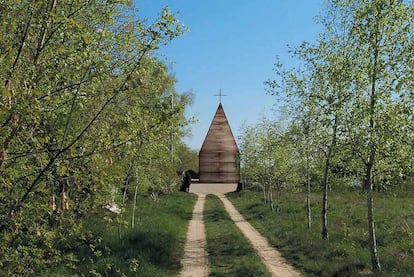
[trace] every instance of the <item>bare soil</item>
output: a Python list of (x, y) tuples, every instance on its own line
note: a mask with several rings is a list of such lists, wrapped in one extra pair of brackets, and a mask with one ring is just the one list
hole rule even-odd
[(223, 194), (235, 191), (237, 187), (237, 184), (229, 183), (192, 183), (190, 187), (190, 192), (198, 194), (200, 193), (205, 194)]
[(218, 184), (220, 183), (205, 184), (195, 183), (190, 186), (190, 192), (197, 194), (198, 198), (194, 208), (192, 221), (190, 221), (185, 249), (184, 257), (182, 261), (183, 269), (180, 276), (208, 276), (208, 262), (206, 251), (206, 240), (205, 229), (203, 221), (203, 214), (205, 198), (205, 194), (215, 194), (220, 198), (232, 220), (251, 244), (258, 254), (269, 271), (274, 276), (286, 277), (293, 276), (301, 276), (298, 272), (284, 260), (280, 253), (275, 248), (271, 247), (266, 239), (249, 223), (242, 216), (225, 196), (224, 194), (230, 192), (235, 191), (237, 184)]
[(266, 238), (263, 237), (251, 224), (246, 221), (243, 217), (236, 209), (233, 205), (225, 196), (224, 194), (218, 195), (224, 205), (226, 210), (230, 216), (233, 221), (243, 234), (248, 240), (256, 251), (259, 256), (271, 274), (274, 276), (286, 277), (291, 276), (301, 276), (298, 272), (294, 270), (294, 268), (288, 264), (286, 262), (278, 251), (274, 248), (270, 246)]
[(208, 268), (206, 248), (206, 237), (204, 224), (203, 219), (203, 214), (205, 199), (205, 194), (198, 194), (198, 199), (194, 207), (192, 219), (189, 224), (184, 251), (184, 256), (182, 262), (181, 261), (183, 268), (180, 276), (187, 277), (201, 276), (200, 277), (208, 276)]

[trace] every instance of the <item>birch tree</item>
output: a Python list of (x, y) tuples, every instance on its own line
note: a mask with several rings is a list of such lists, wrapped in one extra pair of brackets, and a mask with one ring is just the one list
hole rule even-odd
[[(128, 163), (124, 163), (147, 137), (174, 132), (180, 133), (180, 126), (185, 125), (182, 106), (187, 101), (177, 101), (176, 109), (171, 110), (167, 96), (174, 82), (163, 64), (154, 57), (154, 51), (185, 31), (182, 25), (167, 9), (161, 10), (159, 18), (150, 23), (137, 16), (137, 10), (125, 1), (49, 1), (0, 1), (0, 34), (0, 158), (0, 275), (38, 275), (41, 269), (53, 265), (62, 264), (73, 267), (76, 263), (76, 255), (70, 247), (62, 246), (61, 241), (78, 241), (80, 245), (95, 245), (96, 241), (88, 236), (79, 220), (102, 204), (113, 190), (118, 177), (126, 174)], [(62, 183), (69, 198), (69, 205), (62, 211), (56, 210), (49, 203)], [(159, 148), (163, 147), (165, 141), (160, 141)], [(180, 98), (175, 92), (173, 97)]]
[(379, 161), (389, 150), (390, 145), (401, 143), (400, 137), (404, 137), (404, 126), (411, 124), (409, 120), (411, 111), (405, 108), (404, 100), (406, 94), (413, 93), (406, 89), (412, 85), (413, 73), (410, 65), (412, 58), (413, 21), (413, 2), (393, 1), (379, 1), (354, 1), (351, 5), (341, 2), (341, 9), (347, 9), (353, 16), (352, 27), (349, 32), (354, 50), (355, 86), (350, 124), (349, 128), (350, 136), (355, 153), (360, 157), (364, 170), (364, 187), (367, 193), (367, 216), (369, 240), (369, 246), (372, 267), (376, 272), (381, 270), (377, 249), (374, 219), (374, 200), (373, 193), (375, 172), (378, 168)]
[(295, 157), (294, 152), (294, 148), (286, 133), (285, 127), (279, 122), (273, 122), (267, 119), (263, 119), (261, 123), (245, 128), (244, 133), (240, 138), (241, 142), (240, 151), (240, 158), (243, 177), (250, 183), (261, 187), (263, 191), (263, 195), (264, 203), (268, 205), (270, 209), (279, 212), (281, 207), (281, 196), (282, 192), (298, 185), (298, 171), (294, 161)]

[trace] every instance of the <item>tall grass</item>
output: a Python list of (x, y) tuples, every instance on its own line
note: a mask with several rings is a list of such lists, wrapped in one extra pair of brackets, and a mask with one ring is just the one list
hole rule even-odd
[[(330, 193), (328, 215), (329, 241), (321, 240), (321, 193), (312, 193), (313, 226), (310, 232), (307, 227), (306, 212), (306, 193), (296, 193), (286, 192), (282, 199), (280, 214), (273, 212), (267, 207), (263, 205), (260, 192), (248, 192), (233, 193), (228, 196), (241, 213), (276, 247), (289, 262), (309, 276), (372, 276), (367, 240), (366, 203), (366, 195), (362, 192), (350, 191)], [(389, 192), (385, 193), (377, 193), (374, 199), (378, 249), (383, 271), (377, 276), (414, 276), (414, 197), (410, 195), (399, 195)]]
[(127, 223), (123, 226), (120, 238), (119, 225), (114, 216), (107, 212), (101, 211), (93, 217), (89, 218), (87, 223), (89, 231), (101, 242), (99, 248), (94, 250), (94, 256), (81, 256), (80, 266), (75, 269), (55, 269), (45, 274), (49, 276), (71, 276), (75, 274), (83, 276), (177, 276), (181, 268), (180, 262), (183, 255), (185, 239), (188, 223), (192, 216), (192, 211), (196, 198), (191, 194), (178, 193), (174, 194), (161, 196), (158, 201), (142, 196), (137, 200), (137, 206), (135, 228), (130, 228), (130, 207), (123, 217)]
[(245, 277), (252, 276), (270, 276), (260, 259), (237, 227), (231, 220), (222, 203), (217, 196), (212, 195), (208, 195), (206, 199), (204, 217), (207, 235), (207, 247), (210, 270), (210, 276), (241, 276)]

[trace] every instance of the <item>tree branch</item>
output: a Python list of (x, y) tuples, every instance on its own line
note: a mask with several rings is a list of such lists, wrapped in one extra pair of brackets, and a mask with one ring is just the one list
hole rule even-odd
[(112, 95), (102, 106), (95, 115), (79, 134), (65, 147), (59, 151), (51, 158), (46, 166), (40, 171), (38, 175), (28, 188), (14, 208), (14, 212), (20, 210), (24, 202), (25, 202), (29, 195), (36, 187), (44, 175), (54, 163), (60, 155), (67, 151), (75, 144), (80, 140), (89, 129), (101, 115), (107, 107), (119, 94), (125, 87), (127, 83), (131, 78), (133, 74), (141, 64), (144, 57), (147, 53), (153, 49), (152, 43), (156, 40), (153, 38), (147, 45), (139, 57), (136, 63), (123, 82), (119, 88), (114, 91)]

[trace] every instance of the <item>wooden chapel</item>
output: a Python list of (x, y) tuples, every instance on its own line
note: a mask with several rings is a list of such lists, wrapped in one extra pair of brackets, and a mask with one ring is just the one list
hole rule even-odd
[(229, 124), (220, 100), (219, 105), (213, 119), (203, 144), (199, 153), (199, 183), (237, 183), (240, 181), (240, 177), (238, 159), (239, 150)]

